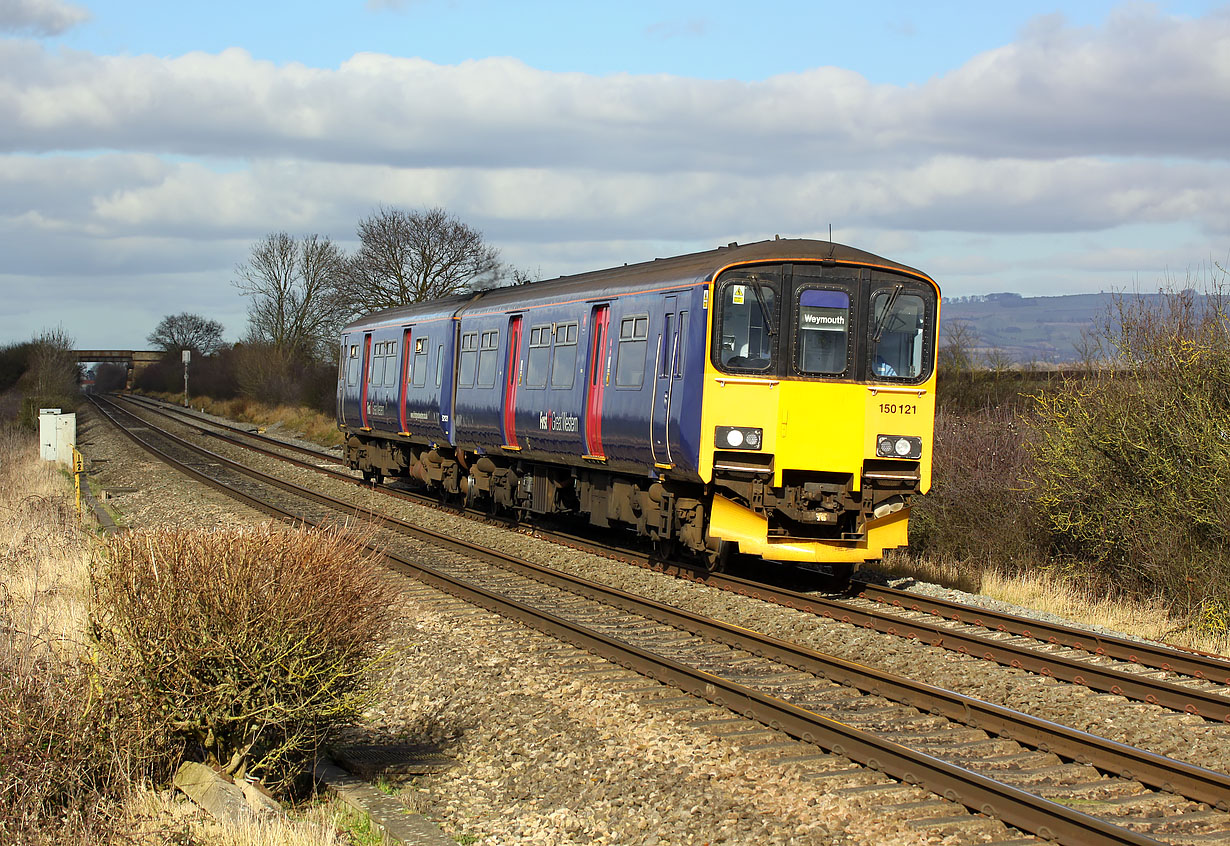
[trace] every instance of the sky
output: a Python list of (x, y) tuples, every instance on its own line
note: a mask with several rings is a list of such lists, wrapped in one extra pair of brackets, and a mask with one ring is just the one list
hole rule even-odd
[(483, 232), (508, 264), (541, 279), (776, 236), (829, 238), (926, 270), (950, 297), (1008, 291), (1037, 296), (1182, 285), (1230, 257), (1230, 2), (857, 2), (487, 2), (483, 0), (288, 0), (191, 2), (0, 0), (0, 345), (60, 327), (83, 348), (140, 349), (163, 316), (190, 311), (221, 322), (230, 341), (245, 333), (247, 301), (232, 282), (256, 242), (273, 231), (327, 236), (352, 251), (358, 222), (381, 206), (421, 209), (439, 206)]

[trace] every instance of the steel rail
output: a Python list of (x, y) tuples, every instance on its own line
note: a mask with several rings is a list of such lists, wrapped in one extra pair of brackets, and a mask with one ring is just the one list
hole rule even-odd
[(1062, 624), (1024, 618), (1008, 613), (990, 610), (883, 586), (857, 581), (857, 595), (879, 604), (924, 613), (958, 622), (1034, 639), (1115, 659), (1223, 684), (1230, 685), (1230, 660), (1225, 657), (1083, 630)]
[[(603, 597), (603, 601), (826, 677), (974, 725), (1020, 739), (1025, 744), (1098, 766), (1095, 756), (1110, 754), (1121, 775), (1148, 783), (1224, 808), (1230, 789), (1230, 781), (1224, 776), (953, 693), (868, 669), (765, 636), (522, 561), (418, 527), (407, 526), (413, 531), (529, 572), (534, 577), (567, 584), (575, 593)], [(1064, 839), (1063, 830), (1078, 838), (1070, 842), (1138, 842), (1133, 840), (1087, 840), (1086, 836), (1104, 827), (1123, 831), (1101, 821), (1091, 829), (1087, 820), (1066, 820), (1062, 826), (1012, 821), (991, 800), (1020, 794), (1049, 809), (1054, 804), (943, 761), (864, 733), (763, 693), (644, 652), (635, 658), (688, 682), (679, 686), (727, 708), (732, 706), (720, 693), (724, 692), (752, 710), (743, 712), (805, 740), (813, 739), (818, 727), (834, 752), (852, 757), (845, 745), (851, 743), (869, 766), (889, 773), (1044, 836)], [(911, 769), (933, 761), (941, 766), (923, 770), (949, 778), (957, 770), (964, 793), (933, 789)], [(601, 652), (608, 639), (566, 621), (552, 618), (560, 633), (576, 643), (576, 637), (599, 639), (585, 647)], [(456, 581), (425, 566), (386, 552), (388, 557), (455, 592)], [(483, 601), (518, 607), (535, 619), (552, 617), (470, 585), (464, 588), (484, 594)], [(626, 664), (626, 654), (641, 651), (621, 643), (617, 652), (603, 655)], [(273, 479), (274, 483), (314, 500), (331, 499)], [(266, 503), (265, 512), (282, 514), (296, 521), (313, 521)], [(222, 457), (163, 433), (196, 451), (232, 464)], [(263, 480), (266, 475), (237, 464), (236, 469)], [(185, 468), (192, 476), (205, 475), (192, 468)], [(333, 500), (347, 512), (350, 505)], [(1090, 745), (1100, 751), (1090, 756)], [(877, 755), (892, 763), (886, 767)], [(976, 776), (971, 784), (964, 774)], [(252, 498), (236, 491), (247, 502)]]
[(1032, 648), (963, 632), (923, 621), (909, 620), (897, 615), (861, 609), (842, 601), (778, 588), (767, 584), (720, 574), (711, 576), (706, 580), (755, 599), (761, 599), (837, 621), (929, 644), (1067, 682), (1219, 721), (1230, 723), (1230, 697), (1161, 680), (1144, 677), (1061, 655), (1045, 653)]

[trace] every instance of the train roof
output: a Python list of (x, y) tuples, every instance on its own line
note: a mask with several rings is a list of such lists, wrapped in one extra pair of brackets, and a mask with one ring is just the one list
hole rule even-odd
[(531, 299), (548, 298), (562, 291), (591, 290), (597, 295), (614, 290), (634, 290), (669, 284), (690, 284), (706, 282), (731, 265), (760, 262), (813, 261), (876, 267), (892, 272), (904, 273), (934, 283), (928, 275), (916, 269), (865, 251), (834, 242), (805, 239), (773, 239), (744, 245), (732, 244), (712, 250), (592, 271), (535, 282), (528, 285), (505, 287), (433, 300), (376, 312), (356, 319), (347, 326), (347, 330), (376, 323), (394, 322), (402, 318), (417, 320), (453, 315), (461, 309), (496, 309)]

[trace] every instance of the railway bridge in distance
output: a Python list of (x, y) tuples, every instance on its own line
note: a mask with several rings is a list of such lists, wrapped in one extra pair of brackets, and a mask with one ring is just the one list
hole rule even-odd
[(167, 354), (160, 350), (83, 350), (74, 350), (76, 361), (80, 364), (91, 363), (103, 363), (119, 365), (125, 367), (127, 372), (127, 378), (126, 387), (131, 388), (136, 374), (150, 365), (161, 360)]

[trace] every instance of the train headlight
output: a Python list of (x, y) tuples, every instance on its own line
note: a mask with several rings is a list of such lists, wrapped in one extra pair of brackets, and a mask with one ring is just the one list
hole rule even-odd
[(763, 432), (762, 428), (745, 427), (717, 426), (715, 432), (715, 447), (719, 449), (733, 449), (760, 450), (763, 443)]
[(916, 459), (920, 459), (922, 450), (921, 438), (909, 436), (883, 435), (877, 435), (876, 457)]

